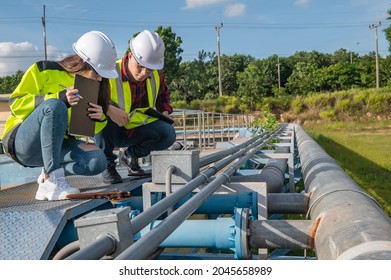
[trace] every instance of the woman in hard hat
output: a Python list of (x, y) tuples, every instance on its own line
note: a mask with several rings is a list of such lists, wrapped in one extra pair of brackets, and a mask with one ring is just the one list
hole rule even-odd
[(113, 152), (114, 148), (125, 147), (126, 149), (120, 161), (128, 166), (129, 176), (143, 176), (147, 173), (138, 165), (138, 158), (147, 156), (152, 151), (163, 150), (168, 148), (175, 142), (176, 134), (174, 127), (169, 123), (148, 114), (148, 109), (154, 108), (167, 117), (174, 111), (170, 105), (170, 94), (162, 71), (164, 64), (165, 45), (162, 39), (157, 33), (144, 30), (131, 40), (129, 44), (130, 50), (123, 58), (117, 61), (117, 67), (120, 71), (118, 79), (110, 79), (111, 91), (111, 104), (108, 111), (109, 118), (107, 125), (99, 134), (95, 135), (95, 141), (106, 155), (108, 163), (107, 168), (103, 173), (103, 182), (111, 184), (122, 182), (122, 178), (115, 169), (117, 156)]
[(115, 66), (117, 55), (114, 43), (107, 35), (98, 31), (84, 33), (73, 45), (74, 54), (66, 57), (60, 61), (41, 61), (34, 64), (26, 71), (20, 83), (11, 95), (9, 104), (12, 114), (6, 122), (2, 140), (5, 152), (18, 163), (26, 167), (44, 167), (37, 181), (39, 186), (35, 196), (36, 200), (64, 200), (68, 194), (79, 193), (78, 189), (70, 186), (64, 175), (76, 174), (81, 175), (95, 175), (101, 173), (106, 167), (106, 158), (102, 151), (94, 145), (68, 135), (67, 130), (69, 124), (71, 107), (79, 103), (78, 90), (73, 88), (75, 74), (94, 80), (100, 81), (98, 104), (89, 104), (88, 116), (96, 121), (95, 132), (98, 133), (106, 124), (106, 117), (109, 101), (109, 78), (117, 77)]

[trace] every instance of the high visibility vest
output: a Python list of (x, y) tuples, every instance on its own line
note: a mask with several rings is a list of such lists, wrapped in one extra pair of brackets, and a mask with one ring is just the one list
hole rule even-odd
[[(57, 62), (51, 61), (42, 61), (31, 65), (22, 78), (21, 82), (10, 96), (9, 105), (11, 110), (11, 114), (6, 121), (2, 137), (2, 141), (6, 152), (9, 138), (12, 133), (29, 115), (38, 106), (44, 101), (53, 98), (59, 98), (60, 94), (64, 89), (59, 86), (60, 83), (70, 88), (74, 83), (74, 74), (67, 73)], [(95, 134), (102, 130), (107, 123), (107, 121), (104, 121), (95, 123)], [(68, 126), (69, 128), (71, 113), (71, 107), (68, 110)], [(103, 116), (101, 120), (105, 120), (105, 116)]]
[(117, 61), (117, 71), (119, 75), (116, 79), (110, 79), (111, 98), (111, 102), (117, 107), (122, 109), (127, 112), (130, 118), (129, 122), (125, 126), (126, 129), (131, 129), (143, 125), (150, 123), (157, 120), (157, 118), (146, 115), (145, 112), (147, 109), (155, 107), (158, 94), (160, 86), (160, 79), (159, 74), (157, 70), (152, 71), (150, 77), (146, 79), (147, 92), (148, 98), (148, 107), (136, 108), (130, 111), (132, 103), (131, 89), (130, 85), (128, 81), (122, 81), (122, 72), (121, 74), (122, 59)]

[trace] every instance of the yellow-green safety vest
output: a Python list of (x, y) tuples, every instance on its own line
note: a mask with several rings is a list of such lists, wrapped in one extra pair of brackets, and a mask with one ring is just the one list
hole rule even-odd
[(144, 113), (147, 109), (156, 107), (155, 106), (160, 86), (160, 79), (159, 74), (157, 70), (152, 71), (150, 77), (146, 79), (147, 93), (148, 97), (149, 107), (139, 108), (134, 109), (130, 113), (131, 106), (132, 104), (131, 89), (128, 81), (122, 81), (122, 72), (121, 74), (122, 59), (117, 61), (117, 66), (118, 78), (114, 79), (110, 79), (111, 98), (111, 102), (117, 107), (122, 109), (129, 114), (130, 120), (125, 126), (125, 128), (130, 129), (143, 125), (150, 123), (157, 120), (157, 118), (149, 116)]
[[(57, 62), (51, 61), (43, 61), (32, 64), (23, 76), (21, 82), (10, 96), (9, 103), (12, 115), (7, 118), (2, 137), (4, 146), (8, 145), (7, 141), (12, 131), (28, 117), (30, 113), (34, 111), (36, 107), (42, 103), (42, 102), (51, 98), (59, 98), (59, 93), (64, 90), (64, 89), (59, 86), (59, 82), (67, 87), (71, 87), (74, 83), (74, 74), (67, 73)], [(106, 116), (103, 116), (101, 122), (96, 122), (95, 127), (95, 134), (102, 130), (107, 123)], [(68, 110), (68, 128), (70, 123), (71, 111), (71, 107)]]

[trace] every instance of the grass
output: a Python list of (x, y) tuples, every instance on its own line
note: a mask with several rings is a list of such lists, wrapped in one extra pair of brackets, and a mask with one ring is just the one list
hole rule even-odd
[(302, 126), (305, 130), (331, 157), (335, 159), (338, 163), (345, 171), (361, 188), (378, 201), (387, 215), (391, 217), (391, 121), (366, 121), (364, 122), (347, 122), (325, 123), (321, 124), (317, 123), (308, 123)]

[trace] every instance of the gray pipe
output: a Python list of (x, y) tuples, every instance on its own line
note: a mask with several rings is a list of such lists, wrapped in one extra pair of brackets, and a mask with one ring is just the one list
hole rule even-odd
[(315, 249), (318, 259), (391, 259), (391, 223), (390, 219), (379, 206), (376, 201), (362, 190), (343, 170), (298, 124), (295, 129), (305, 188), (311, 195), (309, 208), (307, 216), (320, 222), (315, 237)]
[[(246, 193), (240, 192), (239, 193), (225, 194), (214, 194), (208, 197), (208, 199), (198, 208), (194, 212), (194, 214), (215, 214), (219, 215), (224, 214), (230, 214), (234, 213), (234, 208), (251, 208), (253, 217), (257, 216), (257, 196), (255, 192), (250, 192)], [(192, 197), (192, 194), (187, 197), (179, 201), (176, 206), (179, 207)]]
[(115, 251), (116, 247), (116, 242), (114, 238), (108, 234), (107, 235), (103, 235), (98, 237), (95, 242), (93, 242), (89, 244), (75, 253), (64, 259), (67, 260), (98, 260), (104, 257), (104, 256), (112, 254)]
[[(267, 210), (269, 214), (306, 214), (309, 206), (309, 194), (303, 193), (271, 193), (267, 195)], [(248, 208), (253, 198), (251, 196), (247, 198), (239, 193), (239, 194), (212, 195), (193, 213), (198, 214), (232, 214), (235, 207), (242, 208)], [(142, 197), (140, 196), (136, 196), (131, 199), (130, 205), (132, 209), (138, 209), (143, 212)], [(189, 193), (187, 196), (179, 200), (176, 204), (177, 208), (182, 205), (193, 196)]]
[(271, 193), (267, 195), (267, 208), (268, 214), (306, 214), (308, 210), (309, 198), (309, 194), (297, 193)]
[(68, 244), (59, 250), (53, 258), (53, 260), (62, 260), (76, 252), (80, 250), (80, 242), (77, 240)]
[(313, 245), (313, 239), (316, 229), (314, 222), (306, 220), (256, 220), (254, 221), (250, 221), (249, 230), (251, 233), (249, 236), (249, 247), (253, 249), (258, 248), (283, 249), (312, 249)]
[(204, 157), (200, 158), (199, 165), (200, 163), (200, 167), (203, 167), (207, 165), (215, 162), (223, 158), (233, 154), (244, 148), (254, 142), (260, 138), (265, 137), (269, 134), (266, 133), (261, 133), (261, 134), (244, 142), (234, 146), (228, 149), (224, 150), (204, 156)]
[[(285, 175), (286, 170), (287, 166), (287, 159), (270, 159), (262, 169), (259, 174), (248, 175), (240, 176), (234, 176), (231, 178), (231, 182), (267, 182), (267, 193), (280, 193), (284, 185)], [(275, 153), (289, 153), (290, 147), (282, 146), (275, 150)]]
[[(172, 192), (172, 174), (176, 171), (176, 167), (171, 165), (171, 166), (168, 167), (166, 173), (166, 179), (165, 184), (166, 196), (170, 195)], [(169, 207), (167, 210), (167, 213), (168, 215), (172, 213), (173, 209), (173, 207)]]

